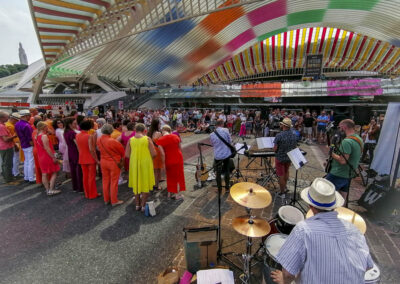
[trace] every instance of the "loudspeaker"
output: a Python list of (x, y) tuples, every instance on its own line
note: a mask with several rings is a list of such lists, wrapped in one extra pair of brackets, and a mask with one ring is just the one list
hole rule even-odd
[(79, 112), (83, 112), (83, 104), (77, 104), (77, 111)]
[(99, 111), (100, 114), (104, 114), (104, 106), (103, 105), (99, 105), (98, 107)]
[(225, 115), (229, 115), (231, 112), (231, 106), (229, 105), (224, 105), (224, 113)]
[(355, 124), (360, 125), (364, 125), (369, 124), (370, 120), (373, 115), (372, 111), (372, 107), (362, 106), (354, 106), (354, 120)]

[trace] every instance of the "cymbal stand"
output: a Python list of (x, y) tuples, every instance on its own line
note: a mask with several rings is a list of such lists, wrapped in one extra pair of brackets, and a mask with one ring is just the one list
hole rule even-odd
[[(239, 278), (244, 284), (248, 284), (250, 283), (251, 271), (251, 262), (254, 256), (252, 254), (252, 247), (253, 243), (251, 237), (247, 237), (246, 248), (246, 253), (242, 254), (243, 262), (243, 274), (240, 275)], [(251, 214), (251, 208), (246, 207), (246, 210), (249, 217), (249, 219), (248, 223), (250, 224), (254, 224), (253, 217)]]

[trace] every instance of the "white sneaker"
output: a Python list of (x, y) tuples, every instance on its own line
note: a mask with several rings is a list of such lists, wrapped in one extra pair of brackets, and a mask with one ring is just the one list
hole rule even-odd
[(119, 179), (118, 185), (121, 185), (127, 183), (127, 180), (125, 180), (121, 179), (120, 181)]
[(283, 199), (287, 196), (286, 195), (285, 193), (277, 193), (277, 196)]

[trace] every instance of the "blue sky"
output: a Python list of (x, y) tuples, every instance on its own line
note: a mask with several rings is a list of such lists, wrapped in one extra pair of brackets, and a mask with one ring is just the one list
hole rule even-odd
[(18, 44), (21, 42), (26, 52), (29, 64), (43, 57), (42, 56), (40, 48), (32, 21), (28, 3), (28, 0), (0, 0), (0, 34), (1, 38), (0, 51), (0, 65), (5, 64), (12, 64), (19, 63), (18, 50)]

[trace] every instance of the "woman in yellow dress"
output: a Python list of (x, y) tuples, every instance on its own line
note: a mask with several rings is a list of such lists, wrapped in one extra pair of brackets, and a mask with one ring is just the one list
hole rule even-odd
[(132, 188), (135, 195), (136, 210), (144, 212), (145, 207), (149, 192), (152, 190), (155, 184), (155, 180), (153, 168), (153, 158), (157, 155), (152, 141), (150, 137), (144, 135), (145, 125), (141, 123), (137, 123), (135, 129), (136, 133), (129, 141), (126, 148), (125, 156), (130, 159), (129, 168), (129, 187)]

